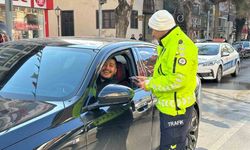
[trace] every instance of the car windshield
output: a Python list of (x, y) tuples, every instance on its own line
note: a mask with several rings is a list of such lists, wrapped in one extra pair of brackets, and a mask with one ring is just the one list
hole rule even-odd
[(232, 45), (236, 50), (242, 47), (242, 44), (240, 43), (233, 43), (233, 45)]
[(236, 42), (234, 43), (233, 44), (233, 45), (237, 45), (239, 48), (239, 46), (244, 48), (249, 47), (250, 47), (250, 46), (249, 42)]
[(93, 50), (80, 50), (76, 48), (42, 46), (32, 45), (4, 45), (0, 47), (0, 56), (1, 60), (0, 63), (1, 67), (0, 74), (0, 96), (10, 98), (27, 99), (38, 100), (42, 100), (46, 97), (46, 100), (61, 100), (69, 97), (76, 92), (80, 85), (87, 72), (91, 62), (93, 58)]
[(198, 50), (199, 48), (198, 54), (201, 55), (217, 55), (219, 52), (219, 45), (206, 45), (200, 44), (202, 45), (197, 44)]
[(244, 48), (249, 47), (250, 47), (249, 44), (249, 42), (243, 42), (243, 44)]

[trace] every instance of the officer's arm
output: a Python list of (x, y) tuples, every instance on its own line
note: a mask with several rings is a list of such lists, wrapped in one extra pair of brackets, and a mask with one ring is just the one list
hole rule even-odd
[(177, 90), (181, 88), (186, 85), (187, 79), (187, 72), (183, 71), (187, 69), (182, 69), (184, 70), (177, 69), (175, 73), (169, 72), (168, 71), (166, 75), (162, 75), (158, 77), (154, 78), (148, 78), (148, 81), (146, 81), (146, 90), (151, 90), (159, 92), (169, 92)]
[[(191, 57), (187, 55), (185, 56), (178, 56), (172, 61), (176, 61), (173, 63), (175, 64), (173, 68), (169, 68), (163, 67), (162, 69), (163, 73), (164, 74), (157, 77), (149, 78), (147, 82), (146, 80), (145, 89), (148, 90), (152, 90), (158, 92), (168, 92), (175, 91), (183, 87), (188, 84), (189, 76), (193, 76), (196, 74), (197, 62), (196, 60)], [(165, 64), (163, 64), (163, 66), (168, 66)]]

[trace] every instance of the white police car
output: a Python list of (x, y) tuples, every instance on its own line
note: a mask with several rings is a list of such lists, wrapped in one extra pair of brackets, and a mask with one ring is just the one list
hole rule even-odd
[(221, 82), (221, 78), (226, 75), (230, 74), (234, 77), (236, 77), (239, 73), (240, 64), (240, 60), (238, 52), (229, 44), (227, 43), (209, 42), (207, 43), (196, 43), (196, 47), (197, 46), (199, 50), (198, 57), (199, 65), (198, 70), (198, 74), (201, 78), (202, 79), (210, 79), (214, 80), (214, 78), (217, 82)]

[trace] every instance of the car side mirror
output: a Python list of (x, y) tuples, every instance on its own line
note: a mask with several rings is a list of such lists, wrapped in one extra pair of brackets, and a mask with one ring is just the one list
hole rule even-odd
[(132, 99), (134, 95), (134, 91), (130, 88), (126, 86), (115, 84), (109, 84), (102, 89), (98, 95), (97, 100), (97, 102), (88, 106), (88, 110), (89, 110), (104, 106), (108, 106), (112, 105), (123, 104), (129, 103)]
[(229, 56), (231, 54), (227, 52), (222, 52), (222, 57)]

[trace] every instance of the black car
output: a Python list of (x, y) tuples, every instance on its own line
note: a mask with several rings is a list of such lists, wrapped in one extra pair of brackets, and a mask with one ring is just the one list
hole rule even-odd
[(240, 55), (241, 58), (249, 57), (250, 55), (250, 41), (239, 41), (235, 42), (232, 44), (235, 49), (237, 50)]
[[(158, 149), (160, 139), (159, 114), (154, 105), (157, 101), (152, 94), (137, 87), (129, 79), (130, 76), (141, 75), (151, 76), (157, 56), (155, 52), (155, 45), (148, 43), (134, 40), (80, 37), (69, 37), (67, 38), (55, 38), (22, 40), (14, 42), (7, 42), (0, 45), (0, 137), (0, 149), (11, 150), (25, 149), (26, 150), (36, 149), (41, 150), (53, 149), (110, 150), (147, 150)], [(103, 88), (98, 95), (96, 92), (96, 82), (101, 68), (106, 60), (111, 57), (115, 57), (118, 61), (117, 76), (118, 84), (110, 84)], [(187, 140), (187, 146), (192, 149), (196, 146), (200, 113), (198, 104), (197, 102), (193, 116), (192, 123)], [(196, 94), (198, 103), (200, 98), (200, 81), (197, 77), (197, 85)], [(127, 86), (119, 85), (123, 80), (129, 83)]]

